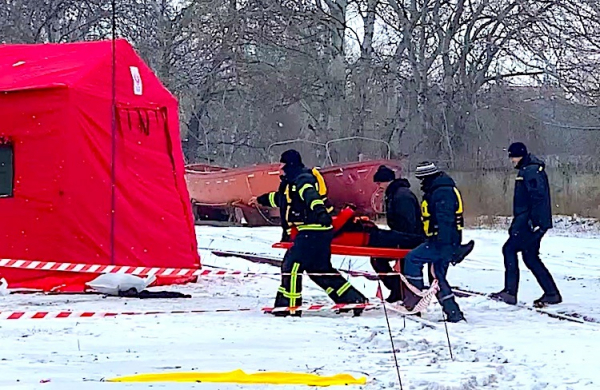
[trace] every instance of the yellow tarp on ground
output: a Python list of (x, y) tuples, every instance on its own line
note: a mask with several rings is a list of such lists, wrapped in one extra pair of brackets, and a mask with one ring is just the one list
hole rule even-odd
[(320, 376), (315, 374), (276, 372), (260, 372), (252, 374), (248, 374), (241, 370), (235, 370), (230, 372), (216, 373), (186, 372), (179, 372), (148, 374), (143, 374), (131, 376), (108, 379), (107, 382), (222, 382), (248, 384), (295, 384), (315, 386), (350, 385), (355, 384), (359, 385), (366, 384), (366, 378), (362, 377), (357, 379), (348, 374), (340, 374), (332, 376)]

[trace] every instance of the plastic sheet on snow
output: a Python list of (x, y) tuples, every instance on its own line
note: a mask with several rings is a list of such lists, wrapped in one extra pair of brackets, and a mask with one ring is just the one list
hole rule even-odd
[(339, 374), (331, 376), (320, 376), (315, 374), (299, 373), (277, 372), (261, 372), (250, 374), (238, 369), (230, 372), (214, 373), (186, 372), (174, 372), (164, 373), (144, 374), (107, 379), (108, 382), (211, 382), (249, 384), (276, 384), (322, 386), (345, 385), (362, 385), (366, 384), (366, 377), (356, 378), (348, 374)]

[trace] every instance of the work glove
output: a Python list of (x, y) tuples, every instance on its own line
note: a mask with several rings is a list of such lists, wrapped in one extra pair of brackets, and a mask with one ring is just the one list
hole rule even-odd
[(538, 226), (534, 226), (532, 229), (532, 231), (534, 234), (538, 234), (543, 235), (546, 231), (547, 230)]
[(323, 226), (331, 226), (332, 224), (332, 219), (331, 215), (327, 212), (325, 208), (319, 208), (319, 209), (317, 213), (317, 223), (318, 223)]
[(541, 239), (546, 232), (547, 230), (544, 228), (539, 227), (541, 226), (536, 226), (532, 228), (532, 231), (534, 239), (536, 239), (541, 240)]

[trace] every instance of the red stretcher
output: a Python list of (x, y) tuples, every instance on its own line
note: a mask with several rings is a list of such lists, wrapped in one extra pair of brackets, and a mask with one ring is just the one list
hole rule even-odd
[[(369, 236), (366, 232), (339, 232), (345, 224), (352, 220), (355, 216), (354, 211), (350, 208), (344, 208), (340, 213), (332, 218), (333, 231), (338, 232), (331, 245), (331, 251), (333, 255), (363, 256), (375, 258), (383, 258), (400, 260), (404, 258), (410, 250), (406, 249), (371, 247), (368, 246)], [(272, 245), (273, 248), (284, 249), (288, 249), (294, 244), (291, 242), (279, 242)], [(293, 226), (290, 236), (293, 239), (298, 232)]]
[[(408, 249), (395, 249), (389, 248), (367, 247), (332, 244), (331, 249), (332, 254), (337, 255), (359, 256), (363, 256), (375, 258), (402, 259), (411, 251)], [(279, 242), (272, 245), (273, 248), (284, 249), (288, 249), (294, 244), (291, 242)]]

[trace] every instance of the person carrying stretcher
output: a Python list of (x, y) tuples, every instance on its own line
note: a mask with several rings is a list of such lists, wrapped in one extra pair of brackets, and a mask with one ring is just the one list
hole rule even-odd
[[(450, 263), (455, 264), (461, 261), (465, 257), (457, 254), (461, 252), (462, 231), (464, 226), (462, 197), (453, 179), (430, 162), (422, 162), (417, 167), (415, 175), (420, 181), (423, 193), (422, 214), (424, 230), (427, 237), (425, 242), (412, 251), (406, 256), (404, 273), (409, 282), (420, 290), (424, 289), (423, 272), (423, 264), (433, 265), (434, 275), (439, 283), (440, 288), (437, 297), (449, 322), (458, 322), (464, 319), (446, 277)], [(416, 305), (417, 299), (410, 297), (404, 301), (404, 306), (410, 310)], [(473, 246), (472, 240), (468, 245)]]
[[(289, 235), (293, 227), (297, 232), (293, 238), (293, 245), (285, 254), (282, 265), (282, 280), (276, 296), (275, 307), (296, 307), (302, 305), (302, 275), (305, 270), (311, 279), (324, 290), (335, 303), (368, 303), (367, 298), (351, 285), (331, 264), (331, 244), (333, 237), (332, 217), (319, 190), (319, 186), (325, 183), (316, 177), (314, 172), (305, 167), (299, 153), (291, 148), (281, 155), (282, 170), (281, 183), (278, 191), (265, 194), (251, 199), (249, 204), (280, 208), (282, 228)], [(301, 311), (290, 312), (275, 312), (271, 314), (282, 316), (292, 315), (301, 316)], [(354, 315), (360, 315), (363, 309), (354, 309)], [(315, 273), (328, 275), (310, 275)]]

